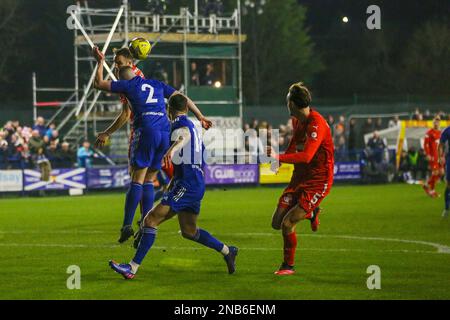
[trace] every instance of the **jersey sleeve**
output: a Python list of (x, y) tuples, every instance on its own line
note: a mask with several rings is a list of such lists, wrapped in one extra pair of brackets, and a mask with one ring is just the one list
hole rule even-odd
[(440, 143), (443, 144), (450, 140), (450, 127), (447, 127), (442, 133), (440, 139)]
[(163, 82), (160, 82), (163, 90), (164, 97), (167, 99), (171, 97), (172, 95), (172, 94), (177, 90)]
[(278, 155), (278, 160), (283, 163), (289, 163), (293, 164), (300, 163), (309, 163), (313, 158), (322, 143), (326, 133), (326, 128), (324, 124), (318, 123), (317, 121), (313, 121), (308, 125), (307, 132), (307, 136), (303, 151), (292, 153)]
[(121, 93), (125, 94), (129, 92), (130, 88), (130, 81), (126, 80), (119, 80), (117, 81), (113, 81), (111, 84), (111, 92), (116, 93)]
[(424, 143), (424, 150), (426, 155), (430, 155), (430, 142), (431, 138), (430, 136), (430, 132), (428, 131), (425, 136)]

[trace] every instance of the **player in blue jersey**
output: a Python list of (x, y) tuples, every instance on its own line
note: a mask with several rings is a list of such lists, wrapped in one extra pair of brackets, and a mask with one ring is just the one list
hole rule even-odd
[(440, 141), (438, 149), (439, 153), (439, 161), (442, 166), (445, 162), (446, 174), (445, 173), (446, 180), (446, 187), (444, 196), (445, 200), (445, 207), (441, 217), (446, 218), (449, 216), (450, 206), (450, 127), (448, 127), (441, 133)]
[(197, 220), (200, 210), (201, 203), (205, 190), (203, 167), (203, 160), (204, 146), (193, 123), (187, 117), (188, 110), (186, 97), (178, 94), (172, 96), (169, 101), (169, 114), (172, 121), (172, 129), (171, 139), (173, 143), (165, 155), (163, 160), (166, 164), (171, 161), (174, 166), (174, 173), (169, 191), (164, 194), (162, 201), (147, 214), (144, 220), (141, 239), (134, 258), (127, 264), (119, 264), (111, 259), (109, 263), (111, 268), (126, 279), (133, 279), (144, 258), (154, 242), (158, 226), (165, 221), (177, 215), (181, 231), (183, 237), (201, 244), (222, 253), (230, 274), (235, 273), (235, 261), (238, 251), (236, 247), (225, 245), (206, 231), (197, 227)]
[[(122, 94), (127, 98), (132, 109), (134, 133), (130, 148), (131, 183), (126, 197), (123, 223), (119, 242), (123, 243), (133, 235), (132, 223), (136, 209), (142, 197), (144, 181), (152, 181), (156, 174), (161, 168), (161, 161), (170, 145), (170, 124), (166, 110), (165, 99), (180, 93), (168, 85), (158, 80), (146, 79), (136, 75), (131, 67), (126, 66), (119, 69), (119, 81), (103, 80), (103, 66), (104, 56), (98, 48), (94, 47), (93, 54), (97, 61), (98, 65), (94, 86), (98, 89), (105, 91)], [(210, 121), (206, 119), (191, 100), (187, 98), (189, 108), (197, 117), (205, 129), (209, 129), (212, 125)], [(153, 208), (153, 195), (150, 204), (148, 208)]]

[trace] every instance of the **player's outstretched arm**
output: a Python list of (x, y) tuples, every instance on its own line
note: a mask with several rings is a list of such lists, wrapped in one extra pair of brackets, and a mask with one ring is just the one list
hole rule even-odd
[[(189, 109), (196, 117), (201, 124), (203, 128), (207, 130), (211, 128), (212, 126), (212, 121), (211, 121), (204, 116), (200, 110), (196, 105), (190, 98), (185, 95), (184, 95), (187, 99), (188, 103), (188, 107)], [(172, 94), (174, 95), (178, 94), (182, 94), (181, 92), (177, 91), (176, 91)]]
[(272, 149), (268, 150), (268, 155), (278, 160), (279, 162), (284, 163), (296, 164), (297, 163), (308, 163), (312, 160), (320, 146), (323, 140), (325, 133), (325, 129), (319, 126), (315, 125), (310, 126), (314, 130), (308, 130), (307, 134), (307, 138), (304, 146), (304, 150), (299, 152), (278, 155), (274, 153)]
[(110, 92), (111, 90), (111, 81), (109, 80), (104, 80), (103, 75), (103, 68), (104, 70), (103, 63), (105, 58), (103, 53), (99, 50), (99, 48), (95, 46), (93, 49), (93, 55), (97, 61), (98, 65), (96, 75), (94, 82), (94, 87), (97, 89)]
[(95, 144), (96, 147), (103, 147), (110, 136), (125, 125), (130, 117), (130, 108), (128, 104), (128, 103), (122, 105), (122, 109), (120, 113), (106, 130), (98, 134)]

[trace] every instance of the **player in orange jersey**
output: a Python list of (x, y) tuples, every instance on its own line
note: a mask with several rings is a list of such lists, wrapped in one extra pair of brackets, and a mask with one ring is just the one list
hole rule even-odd
[(310, 220), (312, 231), (317, 231), (319, 224), (320, 203), (328, 194), (333, 183), (334, 163), (334, 146), (330, 128), (324, 118), (310, 106), (311, 100), (311, 95), (308, 89), (301, 83), (297, 83), (290, 86), (287, 98), (287, 105), (293, 124), (294, 134), (285, 153), (277, 155), (272, 148), (268, 146), (268, 155), (276, 159), (281, 163), (289, 163), (294, 164), (294, 172), (290, 182), (280, 198), (272, 219), (272, 227), (277, 230), (281, 229), (284, 241), (284, 260), (279, 270), (274, 273), (280, 275), (289, 275), (294, 273), (294, 260), (297, 243), (297, 239), (295, 231), (296, 225), (301, 221), (306, 219)]
[(444, 169), (443, 165), (439, 164), (439, 156), (438, 151), (439, 141), (441, 136), (440, 125), (440, 117), (436, 116), (433, 121), (433, 128), (428, 130), (426, 133), (424, 141), (424, 148), (425, 152), (429, 165), (429, 169), (431, 174), (426, 182), (423, 186), (426, 193), (430, 196), (434, 198), (439, 196), (435, 189), (436, 183), (440, 180), (444, 173)]

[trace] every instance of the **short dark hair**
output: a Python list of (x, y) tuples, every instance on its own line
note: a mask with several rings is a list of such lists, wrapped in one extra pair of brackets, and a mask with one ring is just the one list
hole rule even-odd
[(302, 82), (297, 82), (299, 83), (294, 83), (289, 89), (289, 100), (294, 103), (297, 107), (301, 108), (305, 108), (309, 106), (311, 103), (312, 99), (311, 94), (309, 90)]
[(176, 94), (171, 96), (168, 102), (169, 106), (169, 108), (174, 110), (178, 112), (186, 112), (188, 108), (187, 103), (188, 102), (186, 97), (184, 95), (180, 94)]
[(125, 66), (119, 69), (119, 78), (122, 80), (131, 80), (135, 75), (132, 68), (129, 66)]
[(115, 56), (122, 56), (127, 59), (132, 60), (133, 60), (133, 57), (129, 49), (125, 47), (123, 48), (117, 49), (113, 49), (113, 54), (114, 52)]

